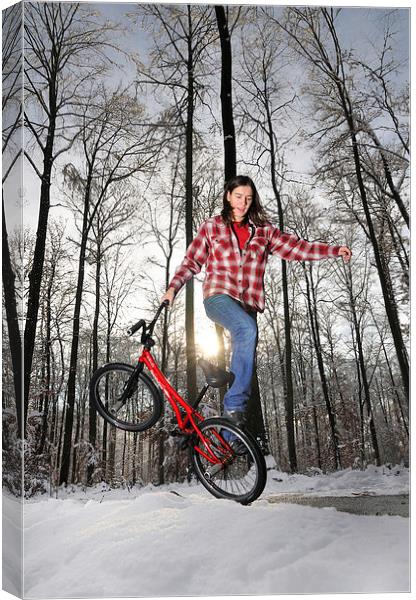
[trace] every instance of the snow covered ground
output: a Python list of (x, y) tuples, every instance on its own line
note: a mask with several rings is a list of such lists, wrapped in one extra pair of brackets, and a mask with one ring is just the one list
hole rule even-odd
[[(253, 595), (306, 593), (409, 592), (409, 519), (393, 516), (360, 516), (339, 512), (332, 508), (315, 508), (290, 504), (272, 504), (267, 501), (268, 496), (285, 493), (305, 493), (313, 495), (388, 494), (409, 493), (408, 470), (403, 468), (369, 467), (366, 471), (346, 470), (328, 475), (290, 475), (269, 469), (267, 486), (261, 498), (250, 506), (215, 499), (199, 484), (180, 484), (129, 490), (108, 490), (104, 485), (86, 490), (67, 490), (57, 499), (39, 497), (25, 503), (25, 597), (30, 598), (163, 596)], [(9, 503), (14, 501), (7, 496), (3, 501)]]

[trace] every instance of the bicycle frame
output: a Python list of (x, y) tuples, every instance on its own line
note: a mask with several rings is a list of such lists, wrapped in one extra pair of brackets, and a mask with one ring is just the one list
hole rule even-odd
[[(206, 452), (195, 445), (195, 449), (210, 462), (215, 464), (224, 463), (229, 456), (232, 451), (229, 445), (220, 435), (214, 432), (223, 449), (228, 455), (224, 460), (219, 459), (215, 454), (211, 448), (211, 443), (203, 434), (199, 428), (197, 422), (204, 420), (204, 417), (193, 408), (189, 403), (184, 400), (172, 386), (160, 370), (154, 358), (148, 348), (144, 347), (138, 361), (146, 366), (160, 387), (171, 406), (174, 412), (180, 429), (183, 433), (188, 434), (196, 433), (204, 445)], [(182, 418), (180, 407), (185, 411), (185, 416)]]

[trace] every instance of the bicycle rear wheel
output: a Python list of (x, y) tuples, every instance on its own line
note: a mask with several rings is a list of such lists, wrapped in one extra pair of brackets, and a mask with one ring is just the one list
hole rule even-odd
[[(93, 375), (90, 382), (90, 399), (94, 404), (99, 414), (111, 424), (123, 430), (140, 432), (149, 429), (159, 420), (163, 411), (163, 400), (160, 392), (151, 379), (143, 372), (134, 374), (135, 370), (133, 366), (122, 363), (109, 363), (98, 369)], [(125, 392), (130, 385), (130, 394)]]
[[(252, 502), (260, 496), (265, 486), (267, 475), (266, 464), (260, 448), (251, 434), (243, 431), (227, 419), (219, 417), (205, 420), (198, 426), (209, 442), (211, 449), (221, 462), (213, 464), (201, 452), (208, 454), (205, 447), (199, 437), (191, 451), (192, 461), (197, 477), (207, 490), (217, 498), (231, 499), (244, 504)], [(228, 443), (224, 441), (223, 436), (226, 431), (233, 441)], [(232, 450), (238, 445), (238, 451)]]

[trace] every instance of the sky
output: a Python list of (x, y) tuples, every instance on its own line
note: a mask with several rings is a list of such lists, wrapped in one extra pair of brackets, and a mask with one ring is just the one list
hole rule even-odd
[[(391, 10), (386, 8), (374, 8), (369, 1), (365, 8), (351, 7), (344, 8), (338, 19), (338, 32), (345, 45), (356, 49), (360, 54), (371, 55), (371, 42), (380, 43), (383, 26)], [(99, 9), (103, 17), (123, 22), (130, 27), (130, 33), (126, 33), (119, 42), (126, 50), (146, 54), (149, 38), (145, 32), (139, 33), (138, 25), (133, 25), (131, 21), (125, 14), (133, 11), (136, 3), (113, 2), (97, 2), (88, 4)], [(35, 226), (37, 219), (39, 182), (30, 166), (25, 166), (23, 173), (24, 213), (23, 217), (26, 224)], [(400, 35), (396, 37), (395, 55), (400, 59), (407, 60), (409, 49), (409, 11), (405, 8), (395, 13)], [(298, 147), (289, 149), (290, 158), (296, 171), (302, 171), (310, 161), (305, 149)], [(16, 200), (6, 204), (7, 217), (12, 223), (17, 220), (13, 218), (12, 213), (17, 217)], [(16, 183), (12, 178), (5, 184), (5, 197), (11, 199), (16, 188)], [(113, 75), (114, 80), (125, 80), (125, 73), (115, 71)], [(11, 3), (3, 0), (2, 6), (6, 6)], [(16, 222), (20, 223), (20, 215)], [(402, 76), (406, 75), (405, 68)]]
[[(346, 47), (355, 48), (360, 54), (371, 55), (371, 46), (373, 42), (380, 43), (384, 24), (391, 10), (387, 8), (374, 8), (370, 1), (365, 8), (353, 7), (345, 7), (338, 18), (338, 32)], [(98, 8), (104, 18), (120, 21), (129, 26), (130, 32), (125, 34), (122, 39), (118, 40), (127, 52), (131, 51), (146, 54), (149, 38), (145, 32), (139, 30), (125, 14), (134, 11), (135, 3), (115, 2), (92, 2), (86, 4)], [(28, 164), (24, 169), (23, 174), (24, 211), (23, 220), (32, 227), (36, 225), (37, 219), (39, 181)], [(400, 33), (396, 38), (395, 53), (398, 59), (408, 60), (409, 46), (409, 10), (405, 8), (394, 13)], [(297, 147), (289, 149), (289, 155), (295, 169), (300, 172), (310, 161), (305, 149)], [(14, 222), (20, 225), (20, 216), (16, 210), (16, 199), (10, 203), (6, 203), (6, 215), (10, 224)], [(5, 183), (5, 198), (12, 198), (16, 188), (16, 182), (11, 178)], [(115, 71), (113, 77), (115, 81), (125, 79), (125, 73)], [(2, 7), (6, 6), (11, 3), (3, 0)], [(406, 75), (405, 68), (402, 76)]]
[[(346, 33), (346, 39), (351, 40), (353, 45), (361, 45), (367, 38), (371, 39), (372, 36), (383, 31), (383, 18), (392, 12), (390, 8), (383, 8), (382, 3), (372, 3), (377, 5), (372, 6), (371, 3), (366, 3), (363, 7), (357, 6), (348, 6), (348, 2), (342, 4), (343, 8), (342, 13), (342, 20), (340, 20), (340, 32)], [(117, 2), (98, 2), (93, 4), (100, 5), (100, 10), (111, 19), (117, 19), (122, 14), (132, 11), (135, 3)], [(405, 9), (402, 2), (396, 9), (403, 7), (400, 17), (402, 36), (400, 42), (401, 51), (404, 55), (408, 55), (409, 43), (409, 16), (410, 10)], [(279, 2), (271, 3), (254, 2), (244, 3), (229, 2), (228, 4), (236, 4), (284, 6), (291, 4)], [(336, 3), (321, 3), (320, 5), (336, 5)], [(306, 2), (301, 3), (295, 3), (299, 6), (309, 4)], [(395, 6), (392, 2), (390, 6)]]

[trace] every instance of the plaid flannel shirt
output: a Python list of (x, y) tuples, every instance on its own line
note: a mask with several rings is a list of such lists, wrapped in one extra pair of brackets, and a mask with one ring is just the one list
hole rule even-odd
[(217, 294), (226, 294), (240, 302), (246, 307), (260, 312), (264, 312), (264, 288), (263, 281), (265, 269), (269, 255), (275, 254), (286, 260), (319, 260), (326, 257), (337, 256), (340, 246), (333, 246), (320, 242), (309, 242), (290, 234), (284, 233), (272, 225), (256, 226), (250, 221), (251, 234), (242, 251), (239, 248), (238, 239), (232, 228), (223, 221), (222, 217), (218, 215), (209, 219), (202, 224), (194, 239), (187, 249), (185, 257), (175, 273), (169, 285), (177, 293), (188, 280), (201, 271), (202, 266), (205, 265), (205, 279), (203, 285), (203, 294), (204, 298)]

